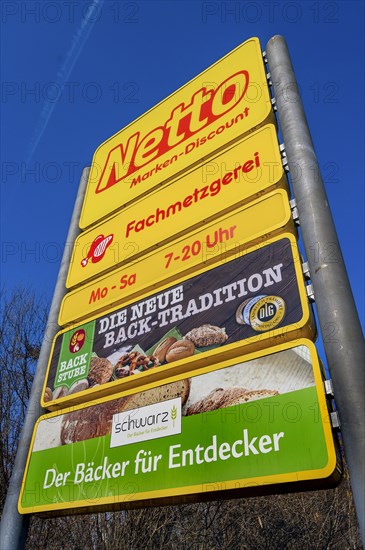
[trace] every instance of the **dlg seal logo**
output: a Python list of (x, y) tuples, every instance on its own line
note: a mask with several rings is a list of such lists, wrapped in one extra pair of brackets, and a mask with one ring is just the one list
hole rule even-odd
[(247, 300), (240, 305), (236, 312), (236, 321), (240, 324), (244, 325), (245, 324), (249, 325), (257, 332), (264, 332), (272, 329), (276, 327), (280, 324), (284, 317), (286, 309), (285, 301), (280, 296), (273, 296), (259, 295), (254, 298)]

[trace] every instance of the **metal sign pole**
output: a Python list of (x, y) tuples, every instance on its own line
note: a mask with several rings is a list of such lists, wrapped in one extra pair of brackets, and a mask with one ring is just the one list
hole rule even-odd
[(43, 411), (40, 405), (40, 401), (53, 339), (59, 329), (58, 322), (58, 316), (61, 302), (66, 292), (65, 283), (68, 271), (70, 258), (74, 241), (80, 232), (78, 224), (88, 179), (89, 167), (83, 170), (67, 237), (66, 246), (63, 255), (52, 301), (42, 345), (33, 382), (24, 424), (19, 442), (15, 461), (2, 516), (0, 534), (0, 550), (14, 550), (24, 548), (29, 524), (29, 516), (18, 514), (17, 504), (28, 453), (34, 426), (37, 420)]
[(326, 194), (320, 172), (287, 46), (283, 36), (274, 36), (269, 40), (266, 52), (271, 78), (273, 84), (281, 129), (286, 149), (295, 199), (299, 215), (301, 230), (310, 270), (328, 365), (332, 378), (341, 425), (346, 457), (362, 540), (365, 540), (364, 525), (365, 514), (364, 503), (365, 490), (364, 483), (365, 466), (364, 461), (365, 454), (364, 441), (365, 436), (364, 421), (365, 407), (364, 368), (365, 360), (363, 335)]

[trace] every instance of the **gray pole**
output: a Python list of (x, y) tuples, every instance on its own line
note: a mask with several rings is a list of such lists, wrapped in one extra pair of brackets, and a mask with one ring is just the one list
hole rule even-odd
[(364, 524), (365, 514), (364, 504), (365, 488), (364, 480), (365, 468), (365, 450), (364, 446), (365, 430), (364, 343), (362, 331), (323, 183), (286, 43), (282, 36), (273, 36), (267, 44), (267, 58), (274, 89), (279, 120), (286, 150), (294, 193), (298, 210), (304, 245), (309, 265), (321, 330), (329, 369), (333, 383), (336, 402), (338, 409), (346, 457), (362, 541), (365, 540)]
[(73, 244), (80, 231), (78, 225), (84, 196), (87, 184), (89, 168), (84, 168), (82, 175), (66, 241), (66, 245), (63, 255), (52, 301), (46, 327), (45, 334), (40, 353), (24, 423), (18, 446), (17, 453), (2, 515), (0, 533), (0, 550), (16, 550), (24, 548), (29, 524), (29, 515), (19, 515), (17, 505), (23, 475), (35, 423), (43, 411), (40, 405), (40, 399), (51, 349), (52, 341), (59, 328), (58, 323), (58, 316), (61, 302), (66, 292), (65, 285)]

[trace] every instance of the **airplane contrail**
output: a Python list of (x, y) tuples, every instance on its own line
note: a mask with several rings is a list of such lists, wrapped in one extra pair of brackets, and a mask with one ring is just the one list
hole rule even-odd
[[(71, 45), (64, 61), (57, 75), (55, 84), (62, 90), (72, 71), (93, 28), (96, 20), (97, 11), (101, 9), (104, 0), (94, 0), (88, 13), (88, 17), (84, 18), (79, 29), (73, 38)], [(32, 158), (37, 147), (44, 133), (57, 102), (46, 100), (40, 115), (40, 119), (35, 129), (28, 148), (28, 152), (26, 158), (28, 164)]]

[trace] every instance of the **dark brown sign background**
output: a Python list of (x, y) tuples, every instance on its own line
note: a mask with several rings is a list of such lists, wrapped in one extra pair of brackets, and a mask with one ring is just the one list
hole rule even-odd
[[(286, 237), (272, 243), (178, 284), (170, 287), (164, 291), (150, 295), (147, 299), (137, 301), (124, 308), (117, 309), (94, 320), (95, 326), (94, 338), (90, 350), (99, 357), (106, 358), (117, 352), (121, 356), (134, 350), (135, 346), (141, 353), (150, 354), (158, 342), (166, 336), (172, 335), (182, 338), (192, 329), (208, 324), (224, 329), (228, 337), (223, 346), (253, 337), (263, 335), (246, 324), (239, 324), (236, 320), (236, 309), (245, 301), (259, 295), (278, 296), (285, 301), (285, 315), (274, 330), (300, 322), (304, 316), (295, 271), (291, 241)], [(67, 345), (78, 327), (57, 336), (52, 357), (47, 384), (52, 390), (60, 357), (62, 339), (67, 339)], [(274, 269), (275, 274), (280, 273), (280, 281), (274, 283), (272, 277), (266, 278), (265, 271)], [(125, 340), (115, 343), (119, 333), (125, 339), (128, 331), (141, 333)], [(107, 325), (111, 326), (117, 318), (117, 313), (124, 324), (115, 328), (104, 330)], [(205, 353), (210, 348), (196, 348), (196, 353)], [(263, 284), (270, 279), (270, 285), (259, 288), (261, 276)], [(202, 311), (202, 304), (206, 305), (214, 299), (210, 308)], [(156, 311), (151, 311), (154, 307), (154, 297), (161, 307), (156, 306)], [(175, 303), (171, 305), (167, 300), (175, 295)], [(114, 366), (119, 357), (114, 355), (111, 359)]]

